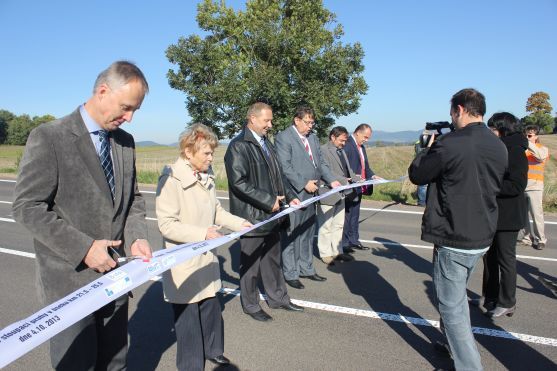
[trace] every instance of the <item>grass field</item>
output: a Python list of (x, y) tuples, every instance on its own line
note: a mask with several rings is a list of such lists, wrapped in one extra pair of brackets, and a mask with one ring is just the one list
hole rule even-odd
[[(400, 147), (376, 147), (367, 149), (368, 156), (372, 168), (376, 174), (387, 179), (396, 179), (407, 174), (407, 169), (414, 156), (414, 150), (412, 146), (402, 146)], [(137, 148), (137, 160), (138, 178), (140, 183), (151, 184), (156, 184), (160, 170), (167, 164), (173, 163), (178, 156), (178, 149), (174, 147), (160, 146), (144, 147)], [(557, 135), (547, 135), (541, 137), (542, 143), (549, 147), (551, 156), (546, 166), (545, 176), (544, 207), (546, 211), (557, 212), (557, 158)], [(403, 203), (416, 203), (415, 195), (416, 187), (407, 180), (401, 183), (392, 183), (376, 186), (373, 195), (369, 198), (374, 200), (393, 201)], [(6, 176), (14, 176), (23, 150), (23, 146), (14, 146), (0, 145), (0, 174)], [(218, 189), (227, 189), (226, 175), (223, 160), (226, 147), (221, 145), (216, 149), (213, 167), (216, 177)]]

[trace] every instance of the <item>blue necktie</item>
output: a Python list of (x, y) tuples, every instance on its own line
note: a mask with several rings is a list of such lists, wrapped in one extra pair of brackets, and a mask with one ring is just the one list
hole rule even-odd
[(112, 198), (114, 201), (115, 188), (114, 175), (113, 170), (113, 166), (110, 154), (110, 144), (109, 135), (108, 131), (104, 130), (98, 130), (101, 147), (100, 148), (100, 162), (109, 186), (111, 193)]
[(265, 154), (269, 159), (270, 157), (270, 155), (267, 147), (265, 142), (265, 138), (263, 136), (260, 140), (261, 146)]

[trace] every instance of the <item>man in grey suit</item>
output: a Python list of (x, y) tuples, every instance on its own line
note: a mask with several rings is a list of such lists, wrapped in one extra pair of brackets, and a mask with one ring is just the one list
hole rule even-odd
[[(130, 254), (152, 258), (151, 249), (146, 238), (145, 203), (138, 189), (136, 180), (134, 140), (132, 136), (118, 127), (125, 122), (130, 122), (135, 111), (140, 107), (148, 88), (144, 75), (133, 63), (120, 61), (112, 64), (97, 77), (91, 98), (68, 116), (39, 126), (30, 133), (20, 167), (13, 207), (14, 218), (30, 231), (34, 237), (39, 295), (44, 304), (51, 303), (96, 279), (104, 273), (116, 267), (115, 254), (125, 255), (124, 246), (130, 246)], [(50, 351), (52, 367), (58, 370), (126, 369), (128, 300), (125, 294), (74, 324), (50, 340)]]
[[(355, 260), (352, 256), (344, 253), (342, 243), (345, 209), (345, 204), (344, 200), (345, 196), (353, 194), (354, 190), (350, 189), (342, 192), (336, 193), (320, 200), (320, 204), (317, 210), (319, 224), (318, 241), (318, 247), (321, 260), (326, 264), (333, 265), (335, 260), (345, 262)], [(343, 149), (346, 143), (349, 134), (346, 128), (341, 126), (337, 126), (332, 128), (329, 135), (329, 142), (321, 146), (321, 150), (324, 160), (328, 165), (331, 171), (338, 181), (343, 185), (353, 181), (357, 181), (361, 178), (354, 173), (348, 164), (348, 159)], [(319, 190), (321, 194), (327, 192), (331, 189), (323, 183)]]
[[(290, 186), (296, 194), (298, 199), (302, 201), (313, 197), (318, 190), (318, 181), (322, 179), (333, 188), (340, 186), (322, 157), (318, 138), (310, 132), (314, 124), (314, 111), (305, 105), (297, 108), (294, 118), (293, 126), (288, 128), (277, 134), (275, 144), (279, 161)], [(300, 282), (299, 277), (310, 279), (314, 281), (323, 281), (327, 279), (317, 274), (313, 265), (313, 240), (316, 218), (316, 204), (311, 204), (306, 208), (289, 214), (291, 224), (286, 236), (282, 257), (283, 263), (283, 273), (287, 284), (294, 288), (301, 289), (305, 286)]]

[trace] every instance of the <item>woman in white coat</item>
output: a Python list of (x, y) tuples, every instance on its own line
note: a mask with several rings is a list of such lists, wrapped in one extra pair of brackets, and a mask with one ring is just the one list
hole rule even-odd
[[(183, 243), (201, 241), (220, 237), (219, 228), (223, 227), (235, 231), (251, 226), (249, 222), (233, 215), (223, 209), (216, 197), (214, 176), (210, 167), (213, 160), (213, 151), (218, 144), (217, 137), (204, 124), (192, 124), (179, 138), (180, 156), (174, 164), (165, 167), (159, 180), (156, 199), (156, 210), (159, 229), (163, 237), (165, 249)], [(186, 261), (163, 274), (163, 284), (165, 300), (172, 303), (177, 341), (177, 369), (182, 370), (204, 370), (206, 358), (215, 363), (224, 365), (230, 362), (224, 355), (224, 334), (221, 304), (215, 295), (221, 287), (220, 270), (217, 257), (210, 251)]]

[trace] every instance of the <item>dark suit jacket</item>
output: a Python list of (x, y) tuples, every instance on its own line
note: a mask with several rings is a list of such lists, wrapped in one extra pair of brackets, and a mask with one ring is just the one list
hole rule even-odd
[(279, 161), (290, 186), (297, 195), (298, 198), (303, 201), (314, 196), (306, 192), (304, 188), (309, 180), (317, 180), (322, 179), (329, 184), (336, 180), (331, 172), (321, 153), (319, 141), (314, 134), (310, 134), (307, 138), (315, 164), (313, 164), (301, 140), (296, 131), (295, 127), (291, 126), (276, 135), (275, 145)]
[[(356, 174), (361, 175), (362, 171), (360, 156), (357, 145), (352, 135), (350, 135), (345, 145), (344, 150), (346, 154), (349, 161), (349, 165)], [(362, 146), (364, 158), (364, 164), (365, 168), (366, 180), (369, 180), (374, 174), (369, 165), (366, 150), (364, 146)], [(367, 192), (365, 194), (370, 196), (373, 192), (373, 186), (368, 186)], [(357, 186), (356, 191), (357, 195), (362, 193), (362, 188)]]
[(30, 133), (21, 162), (13, 207), (14, 218), (28, 229), (34, 237), (39, 286), (45, 304), (52, 302), (97, 278), (101, 275), (88, 267), (82, 262), (94, 240), (106, 239), (124, 240), (129, 244), (140, 238), (146, 238), (145, 205), (136, 183), (135, 157), (135, 144), (132, 136), (121, 129), (111, 132), (111, 145), (115, 178), (115, 200), (113, 205), (111, 194), (97, 154), (78, 109), (68, 116), (39, 126)]
[[(349, 183), (345, 175), (339, 155), (335, 146), (330, 141), (321, 146), (321, 152), (325, 161), (328, 165), (332, 173), (341, 184), (345, 185)], [(343, 198), (340, 192), (319, 200), (321, 204), (333, 206)], [(354, 173), (349, 165), (348, 159), (345, 152), (341, 150), (341, 153), (345, 160), (348, 167), (349, 177), (355, 181), (358, 177)], [(328, 192), (331, 188), (321, 182), (324, 187), (320, 187), (320, 194)], [(342, 193), (347, 196), (354, 192), (354, 189), (348, 189)]]

